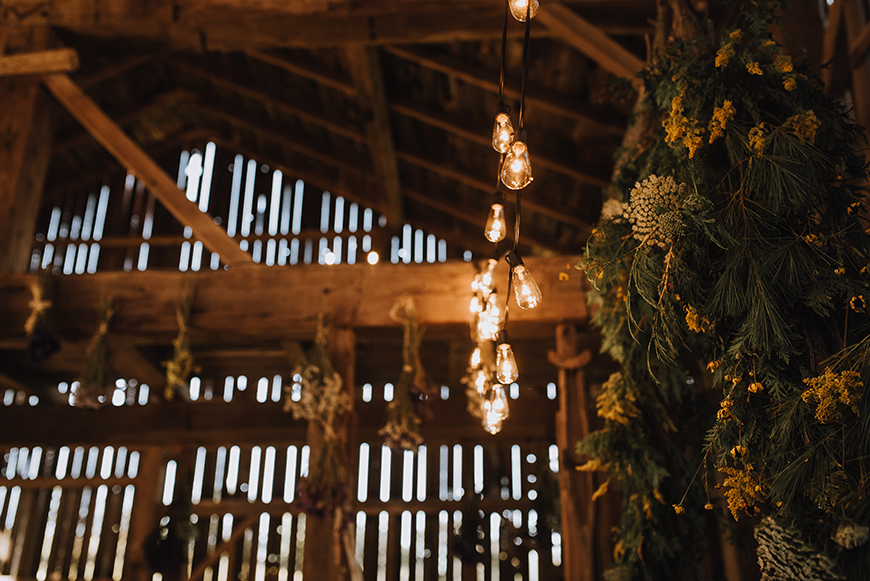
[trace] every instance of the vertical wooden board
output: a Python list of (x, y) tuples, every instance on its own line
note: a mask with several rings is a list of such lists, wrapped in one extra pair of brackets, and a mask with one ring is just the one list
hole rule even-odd
[(400, 544), (401, 522), (401, 513), (391, 513), (389, 516), (389, 525), (387, 539), (386, 581), (399, 581), (399, 572), (401, 548)]
[(145, 540), (155, 527), (159, 518), (158, 512), (161, 507), (159, 503), (159, 495), (162, 489), (162, 469), (164, 465), (164, 449), (152, 447), (142, 447), (139, 451), (140, 456), (138, 476), (135, 481), (135, 491), (128, 538), (128, 543), (123, 572), (123, 580), (128, 581), (144, 581), (151, 578), (144, 560), (143, 545)]
[(439, 539), (438, 541), (439, 526), (438, 511), (426, 512), (425, 546), (429, 556), (425, 559), (424, 576), (424, 581), (438, 581), (438, 561)]
[(114, 562), (117, 552), (122, 503), (124, 491), (123, 487), (116, 485), (107, 487), (107, 498), (102, 527), (99, 551), (97, 557), (95, 578), (112, 579)]
[(58, 515), (58, 527), (56, 531), (56, 563), (55, 570), (59, 569), (65, 573), (69, 571), (71, 563), (72, 552), (76, 529), (78, 508), (81, 502), (81, 488), (68, 488), (64, 492), (60, 509)]
[(377, 581), (378, 566), (379, 534), (379, 515), (376, 511), (366, 515), (366, 525), (364, 539), (364, 551), (363, 568), (365, 581)]

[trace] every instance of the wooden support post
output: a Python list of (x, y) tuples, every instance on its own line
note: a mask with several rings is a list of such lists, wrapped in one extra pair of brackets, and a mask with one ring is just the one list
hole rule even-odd
[(823, 37), (821, 63), (832, 63), (821, 71), (822, 79), (827, 93), (831, 92), (834, 78), (832, 61), (835, 57), (836, 47), (842, 24), (843, 5), (842, 0), (835, 0), (828, 10), (827, 26)]
[(51, 118), (37, 79), (29, 78), (0, 79), (0, 182), (0, 272), (24, 272), (29, 268), (37, 214), (39, 209), (51, 148)]
[(382, 74), (378, 49), (374, 47), (351, 46), (345, 50), (345, 57), (350, 67), (351, 74), (363, 100), (363, 107), (366, 112), (366, 120), (365, 127), (376, 180), (387, 199), (387, 220), (394, 228), (403, 224), (402, 197), (396, 153), (391, 132), (390, 115)]
[[(341, 541), (343, 531), (335, 527), (335, 519), (341, 519), (345, 515), (337, 514), (331, 518), (309, 515), (306, 519), (305, 541), (303, 563), (303, 578), (321, 581), (346, 581), (350, 579), (349, 564)], [(353, 402), (355, 375), (355, 333), (349, 329), (334, 329), (330, 337), (330, 352), (333, 366), (342, 378), (344, 388)], [(340, 445), (344, 451), (348, 469), (348, 496), (354, 490), (352, 483), (352, 445), (355, 440), (353, 433), (356, 423), (355, 414), (351, 412), (337, 422), (336, 430)], [(311, 450), (310, 457), (314, 457), (317, 449), (323, 443), (323, 432), (320, 426), (312, 421), (308, 430), (308, 444)]]
[[(858, 123), (866, 128), (870, 125), (870, 65), (865, 57), (852, 65), (852, 95), (853, 105)], [(867, 19), (863, 12), (863, 8), (859, 0), (839, 0), (842, 2), (843, 18), (848, 46), (856, 46)]]
[(200, 211), (196, 205), (188, 200), (170, 176), (120, 129), (97, 105), (92, 99), (65, 74), (43, 76), (43, 82), (49, 90), (80, 123), (125, 167), (134, 173), (160, 201), (173, 216), (183, 224), (192, 227), (195, 236), (210, 250), (219, 253), (223, 261), (230, 265), (254, 264), (251, 255), (241, 250), (238, 244), (228, 236), (224, 229), (215, 224), (211, 216)]
[(572, 324), (559, 324), (556, 329), (556, 351), (550, 353), (550, 361), (558, 366), (559, 410), (556, 415), (556, 433), (560, 456), (559, 477), (561, 508), (563, 567), (565, 581), (591, 581), (601, 578), (602, 569), (596, 556), (597, 506), (590, 500), (595, 486), (593, 474), (575, 471), (576, 459), (574, 451), (576, 443), (590, 432), (589, 415), (585, 379), (582, 369), (592, 359), (589, 350), (577, 354), (577, 327)]
[(152, 578), (144, 557), (144, 545), (147, 538), (158, 524), (158, 510), (160, 506), (160, 487), (163, 481), (164, 449), (160, 447), (140, 447), (139, 473), (135, 486), (135, 493), (131, 517), (123, 574), (124, 580), (137, 581), (147, 581)]

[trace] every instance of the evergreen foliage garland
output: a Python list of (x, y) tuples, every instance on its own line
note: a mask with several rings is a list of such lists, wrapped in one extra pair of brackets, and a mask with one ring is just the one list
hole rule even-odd
[(729, 23), (671, 43), (643, 73), (644, 95), (636, 117), (647, 121), (647, 130), (620, 156), (608, 203), (581, 265), (597, 289), (593, 299), (601, 304), (594, 321), (602, 330), (603, 347), (622, 367), (602, 388), (596, 401), (606, 426), (577, 445), (590, 458), (589, 469), (600, 469), (621, 486), (623, 510), (615, 554), (621, 579), (697, 579), (699, 562), (686, 557), (698, 552), (710, 503), (705, 485), (711, 466), (723, 472), (728, 506), (734, 516), (771, 514), (788, 521), (813, 554), (834, 564), (829, 578), (870, 579), (870, 561), (866, 552), (847, 550), (832, 539), (844, 518), (863, 528), (870, 520), (867, 480), (870, 458), (870, 398), (862, 396), (870, 377), (870, 343), (867, 306), (870, 238), (865, 230), (867, 211), (862, 201), (867, 164), (859, 153), (863, 136), (841, 105), (825, 95), (815, 72), (784, 55), (767, 31), (783, 6), (776, 0), (718, 2)]

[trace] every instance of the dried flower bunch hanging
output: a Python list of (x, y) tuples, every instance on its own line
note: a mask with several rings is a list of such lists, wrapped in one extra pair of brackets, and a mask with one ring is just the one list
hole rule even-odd
[(24, 325), (24, 329), (27, 337), (28, 353), (31, 359), (37, 363), (41, 363), (60, 350), (60, 343), (53, 335), (54, 321), (52, 311), (53, 306), (52, 293), (52, 276), (49, 270), (41, 270), (38, 275), (36, 280), (31, 286), (32, 299), (28, 304), (31, 310), (30, 314)]
[(293, 414), (294, 419), (303, 419), (316, 424), (322, 432), (322, 443), (318, 446), (313, 446), (308, 475), (299, 485), (300, 504), (306, 513), (332, 517), (338, 509), (342, 508), (348, 497), (348, 483), (346, 459), (336, 431), (336, 421), (351, 409), (350, 397), (343, 389), (343, 381), (332, 365), (329, 354), (329, 328), (322, 313), (318, 319), (315, 339), (303, 363), (294, 370), (293, 375), (297, 380), (299, 398), (295, 401), (293, 387), (285, 386), (284, 410)]
[(190, 349), (189, 326), (192, 306), (196, 290), (196, 282), (190, 282), (187, 287), (184, 298), (181, 305), (177, 307), (176, 313), (179, 329), (178, 335), (173, 342), (173, 358), (163, 363), (166, 369), (166, 384), (164, 392), (164, 396), (167, 401), (172, 400), (177, 390), (189, 390), (188, 379), (191, 373), (197, 370)]
[[(424, 442), (419, 430), (421, 420), (417, 406), (427, 400), (433, 392), (434, 387), (431, 380), (423, 367), (420, 356), (420, 348), (424, 331), (420, 326), (417, 312), (413, 299), (407, 295), (397, 299), (390, 311), (391, 319), (404, 324), (403, 359), (403, 368), (396, 386), (393, 400), (388, 404), (386, 425), (378, 431), (379, 435), (384, 436), (386, 444), (394, 449), (405, 449), (415, 451)], [(399, 311), (404, 311), (404, 316), (400, 315)]]
[(104, 299), (97, 308), (99, 316), (98, 327), (87, 347), (85, 365), (83, 370), (78, 380), (79, 384), (74, 393), (74, 402), (76, 406), (95, 409), (101, 407), (111, 400), (111, 396), (115, 388), (115, 377), (111, 366), (108, 333), (110, 323), (115, 312), (115, 308), (110, 300)]

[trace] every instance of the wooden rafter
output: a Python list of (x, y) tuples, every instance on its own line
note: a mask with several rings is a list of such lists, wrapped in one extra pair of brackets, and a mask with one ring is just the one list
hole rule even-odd
[[(602, 108), (585, 105), (556, 91), (528, 88), (526, 94), (526, 102), (566, 118), (598, 127), (604, 132), (610, 135), (622, 135), (625, 129), (625, 119)], [(494, 93), (499, 93), (498, 71), (490, 71), (407, 47), (387, 46), (383, 50), (400, 58), (414, 62), (424, 67), (456, 78), (466, 83)], [(507, 87), (504, 94), (511, 99), (520, 99), (520, 92)]]
[(290, 104), (286, 100), (267, 93), (259, 89), (248, 86), (215, 72), (210, 71), (177, 58), (166, 58), (165, 61), (183, 72), (197, 76), (206, 80), (219, 87), (239, 94), (245, 97), (261, 102), (282, 112), (323, 128), (338, 135), (363, 143), (367, 139), (358, 129), (335, 121), (322, 114), (297, 104)]
[[(436, 163), (412, 153), (401, 151), (396, 156), (400, 159), (476, 189), (491, 194), (495, 188), (493, 183), (483, 181), (478, 177), (468, 174), (461, 170)], [(539, 202), (533, 198), (524, 197), (522, 202), (525, 208), (563, 223), (586, 231), (591, 226), (584, 221), (574, 217), (572, 211), (566, 208), (560, 208)]]
[[(415, 299), (421, 322), (430, 326), (467, 325), (469, 287), (476, 271), (469, 263), (454, 261), (436, 264), (322, 265), (297, 265), (291, 268), (254, 268), (188, 273), (161, 271), (96, 273), (85, 277), (71, 276), (56, 279), (54, 307), (59, 335), (85, 337), (93, 332), (93, 305), (102, 297), (111, 296), (119, 307), (111, 325), (113, 334), (130, 336), (139, 344), (169, 345), (178, 332), (175, 307), (189, 280), (196, 276), (198, 284), (191, 338), (195, 345), (227, 345), (312, 337), (318, 315), (324, 307), (331, 311), (336, 326), (361, 330), (396, 326), (388, 314), (396, 297), (406, 294)], [(545, 299), (537, 309), (511, 311), (511, 323), (554, 324), (563, 320), (583, 322), (589, 315), (583, 294), (587, 289), (586, 278), (572, 269), (575, 258), (563, 256), (551, 258), (527, 258), (526, 265), (539, 283)], [(30, 287), (36, 275), (15, 274), (0, 278), (0, 329), (5, 337), (24, 339), (23, 324), (29, 313)], [(507, 288), (507, 268), (498, 270), (498, 288)], [(568, 279), (558, 273), (570, 272)]]
[(134, 55), (123, 59), (103, 67), (96, 71), (85, 75), (81, 74), (74, 78), (83, 89), (87, 89), (91, 87), (124, 74), (152, 60), (149, 55)]
[(224, 262), (231, 265), (254, 264), (251, 256), (239, 248), (238, 244), (229, 237), (224, 229), (216, 225), (210, 215), (200, 212), (196, 204), (190, 202), (172, 179), (101, 110), (66, 74), (44, 76), (43, 81), (48, 89), (81, 124), (123, 165), (144, 182), (170, 213), (183, 224), (188, 225), (208, 249), (219, 254)]
[(351, 80), (337, 73), (312, 67), (308, 65), (290, 61), (286, 58), (267, 52), (259, 50), (246, 50), (245, 55), (257, 60), (285, 70), (293, 74), (306, 78), (344, 93), (349, 96), (354, 97), (359, 93)]
[[(474, 131), (458, 125), (447, 116), (424, 108), (412, 103), (391, 103), (390, 107), (395, 112), (418, 120), (426, 124), (440, 128), (452, 134), (467, 140), (483, 145), (491, 146), (491, 137), (484, 130)], [(535, 148), (535, 164), (563, 174), (583, 182), (603, 187), (609, 184), (607, 177), (589, 170), (578, 169), (562, 162), (555, 161), (548, 156), (542, 155)]]
[(351, 74), (362, 98), (366, 121), (365, 128), (376, 182), (386, 198), (386, 216), (389, 224), (398, 225), (403, 224), (403, 216), (400, 180), (395, 148), (392, 135), (389, 111), (378, 49), (371, 47), (347, 47), (344, 52), (344, 57), (349, 66)]
[(597, 27), (560, 2), (543, 2), (537, 17), (554, 35), (595, 61), (606, 70), (617, 76), (634, 79), (644, 66), (644, 62)]
[(61, 48), (3, 56), (0, 56), (0, 77), (9, 76), (36, 75), (76, 71), (79, 66), (79, 60), (78, 53), (72, 48)]

